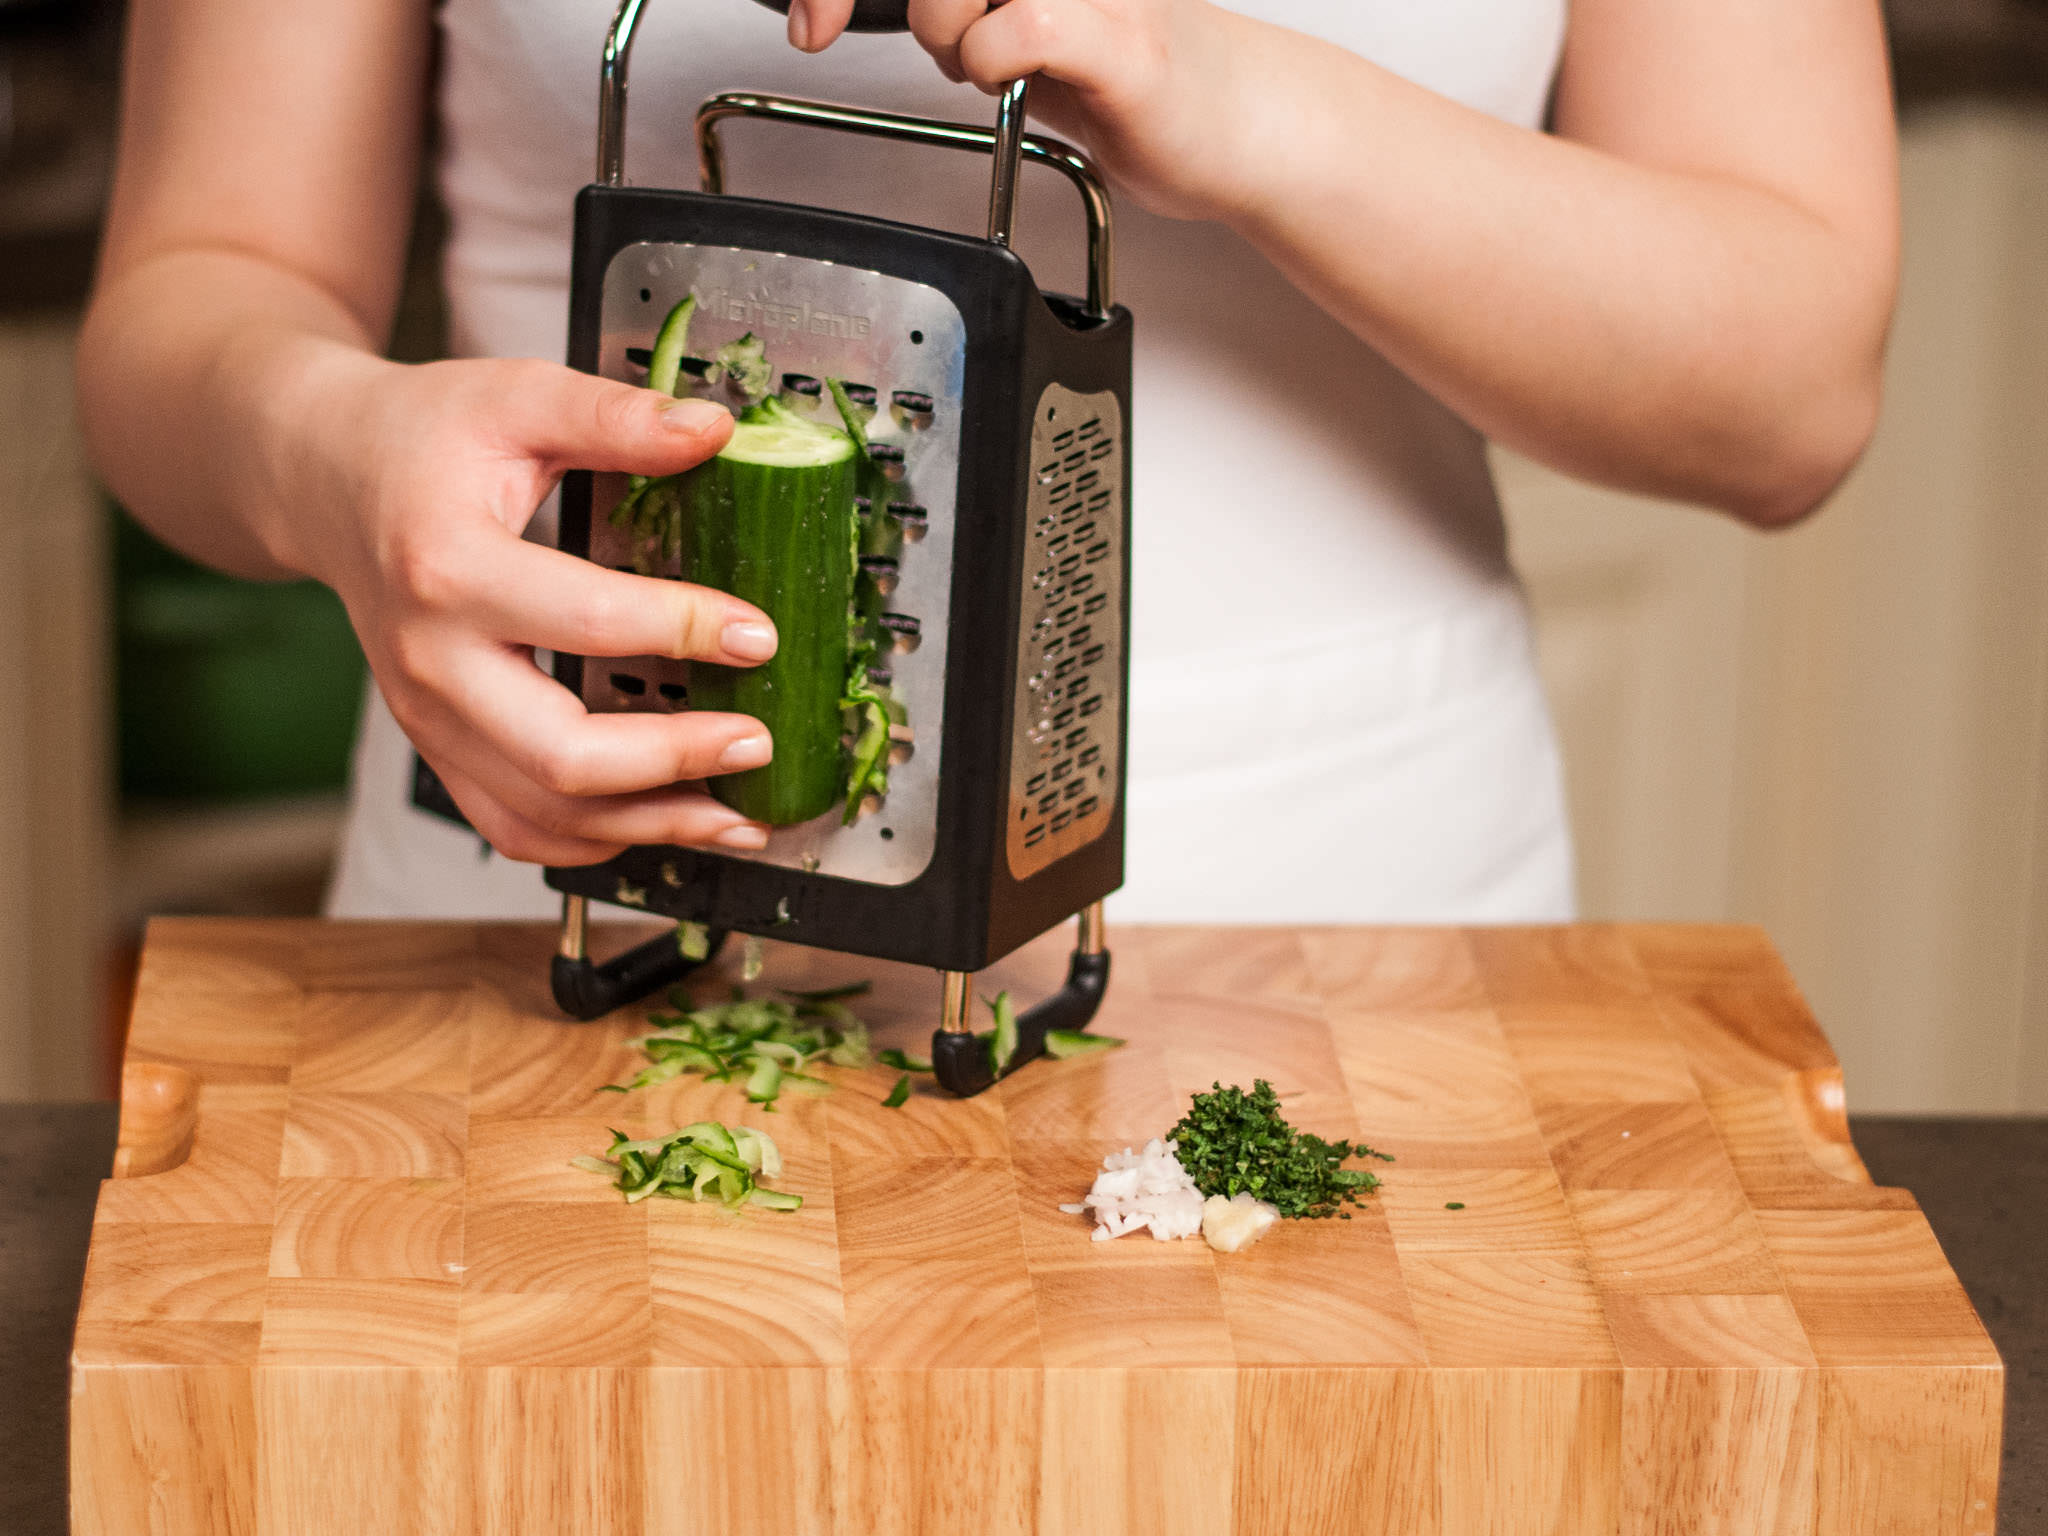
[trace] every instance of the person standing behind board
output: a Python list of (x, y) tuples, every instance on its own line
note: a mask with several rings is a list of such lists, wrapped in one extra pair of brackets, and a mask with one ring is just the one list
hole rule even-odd
[[(656, 10), (635, 63), (635, 178), (686, 183), (684, 118), (708, 91), (739, 84), (982, 119), (981, 87), (1033, 72), (1033, 111), (1092, 150), (1124, 195), (1121, 294), (1139, 315), (1134, 476), (1137, 489), (1128, 916), (1482, 920), (1567, 916), (1571, 867), (1554, 751), (1482, 448), (1485, 437), (1588, 479), (1715, 506), (1763, 528), (1804, 517), (1845, 473), (1872, 431), (1897, 262), (1893, 137), (1880, 22), (1868, 0), (1487, 0), (911, 0), (912, 37), (837, 37), (851, 0), (799, 0), (786, 25), (743, 0), (681, 0)], [(475, 859), (475, 843), (405, 807), (408, 737), (508, 859), (583, 864), (640, 841), (758, 848), (765, 834), (694, 787), (773, 751), (745, 716), (593, 715), (530, 666), (530, 647), (757, 663), (776, 643), (763, 615), (722, 595), (595, 568), (519, 538), (566, 467), (671, 473), (717, 451), (726, 417), (559, 366), (571, 196), (588, 175), (603, 0), (376, 0), (282, 11), (251, 0), (133, 0), (121, 159), (104, 254), (79, 353), (79, 401), (90, 446), (111, 487), (160, 535), (199, 558), (251, 576), (315, 575), (345, 600), (375, 676), (336, 911), (545, 912), (552, 902), (530, 867)], [(968, 227), (983, 167), (896, 162), (821, 142), (772, 158), (736, 135), (736, 187)], [(458, 361), (403, 368), (375, 356), (392, 316), (429, 92), (437, 92)], [(437, 23), (446, 67), (427, 70)]]

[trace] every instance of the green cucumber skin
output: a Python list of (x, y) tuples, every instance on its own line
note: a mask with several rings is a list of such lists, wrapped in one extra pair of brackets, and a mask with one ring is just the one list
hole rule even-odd
[(847, 675), (856, 459), (849, 457), (832, 464), (803, 468), (772, 467), (715, 457), (682, 477), (689, 580), (741, 597), (765, 611), (776, 626), (780, 643), (774, 658), (759, 667), (740, 669), (697, 663), (692, 667), (692, 707), (749, 714), (766, 724), (774, 743), (774, 759), (765, 767), (709, 779), (712, 795), (748, 817), (776, 827), (804, 822), (831, 810), (843, 790), (841, 693)]

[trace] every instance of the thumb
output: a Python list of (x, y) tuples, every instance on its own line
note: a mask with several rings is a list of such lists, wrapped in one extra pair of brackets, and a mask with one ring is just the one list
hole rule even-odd
[(515, 452), (544, 461), (552, 472), (572, 468), (654, 475), (674, 474), (714, 456), (730, 437), (733, 418), (723, 406), (704, 400), (670, 397), (659, 392), (592, 376), (564, 366), (545, 364), (518, 374), (515, 386), (501, 395), (496, 415), (501, 433)]

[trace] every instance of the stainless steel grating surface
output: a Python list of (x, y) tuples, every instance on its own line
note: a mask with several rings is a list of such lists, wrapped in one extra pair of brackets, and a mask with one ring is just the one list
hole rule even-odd
[[(935, 846), (965, 355), (965, 324), (953, 302), (934, 287), (861, 268), (779, 253), (678, 242), (627, 245), (613, 258), (605, 279), (600, 370), (605, 376), (640, 382), (646, 374), (631, 354), (650, 346), (660, 319), (687, 292), (700, 299), (688, 350), (703, 358), (749, 331), (761, 336), (786, 397), (824, 421), (838, 421), (820, 381), (831, 376), (848, 381), (849, 393), (876, 409), (868, 430), (905, 536), (899, 553), (864, 562), (863, 578), (880, 596), (893, 649), (878, 659), (907, 709), (914, 743), (899, 744), (884, 804), (845, 827), (838, 808), (805, 824), (777, 829), (761, 853), (720, 852), (738, 858), (880, 884), (904, 884), (925, 871)], [(689, 664), (660, 657), (595, 658), (584, 666), (584, 702), (592, 711), (671, 711), (689, 708)], [(624, 476), (598, 475), (593, 490), (590, 558), (631, 570), (632, 539), (605, 521), (625, 489)], [(672, 557), (657, 574), (679, 574)]]
[(1032, 442), (1032, 478), (1017, 667), (1006, 854), (1012, 876), (1022, 880), (1093, 840), (1108, 828), (1115, 806), (1121, 732), (1124, 461), (1122, 411), (1113, 392), (1084, 395), (1053, 383), (1038, 400)]

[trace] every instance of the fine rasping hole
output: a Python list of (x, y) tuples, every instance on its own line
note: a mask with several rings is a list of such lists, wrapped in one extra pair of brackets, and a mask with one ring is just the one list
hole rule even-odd
[[(1018, 765), (1028, 764), (1012, 786), (1017, 815), (1011, 836), (1012, 870), (1024, 875), (1068, 849), (1060, 835), (1102, 817), (1110, 773), (1101, 739), (1115, 679), (1102, 673), (1111, 664), (1109, 639), (1093, 620), (1106, 612), (1115, 571), (1102, 563), (1115, 558), (1115, 484), (1121, 472), (1114, 459), (1121, 441), (1114, 419), (1064, 400), (1046, 407), (1031, 448), (1034, 471), (1024, 582), (1026, 649), (1019, 661), (1019, 708), (1032, 711), (1020, 733)], [(1016, 862), (1028, 848), (1039, 862)]]

